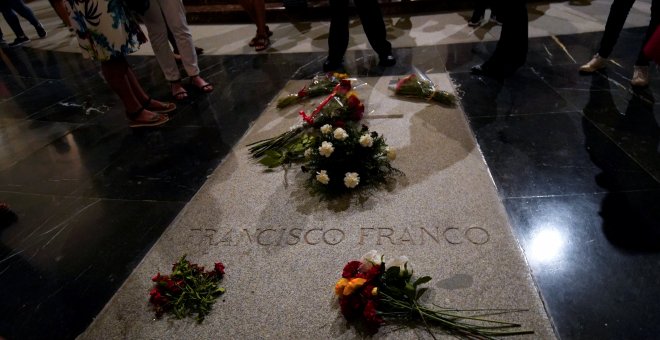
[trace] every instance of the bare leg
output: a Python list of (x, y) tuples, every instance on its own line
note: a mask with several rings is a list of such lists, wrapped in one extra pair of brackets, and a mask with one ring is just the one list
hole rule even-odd
[(63, 0), (49, 0), (51, 5), (64, 24), (68, 27), (72, 27), (71, 20), (70, 22), (69, 14), (64, 4)]
[[(148, 99), (145, 93), (141, 89), (138, 84), (140, 90), (136, 96), (133, 86), (129, 72), (130, 68), (124, 59), (114, 59), (100, 63), (103, 75), (110, 87), (120, 98), (127, 112), (137, 112), (141, 110), (142, 106), (142, 101)], [(152, 121), (157, 114), (148, 110), (143, 110), (133, 119), (138, 120)]]

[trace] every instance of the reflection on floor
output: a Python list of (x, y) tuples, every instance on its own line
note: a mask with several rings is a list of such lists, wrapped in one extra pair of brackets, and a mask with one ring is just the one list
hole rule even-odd
[[(306, 79), (321, 69), (324, 53), (204, 56), (199, 60), (204, 73), (217, 89), (211, 96), (197, 95), (182, 104), (165, 128), (129, 130), (115, 96), (108, 91), (93, 63), (81, 60), (78, 55), (21, 48), (1, 51), (0, 76), (0, 200), (9, 203), (19, 215), (19, 222), (0, 232), (0, 334), (10, 339), (41, 338), (45, 329), (56, 338), (72, 338), (84, 330), (172, 220), (288, 79)], [(566, 52), (551, 37), (531, 38), (528, 65), (504, 83), (472, 76), (467, 71), (492, 51), (493, 43), (467, 43), (395, 49), (399, 64), (389, 69), (380, 68), (372, 51), (349, 51), (347, 68), (356, 77), (406, 74), (412, 65), (436, 72), (448, 72), (463, 94), (462, 103), (520, 241), (560, 338), (648, 338), (660, 333), (660, 310), (653, 302), (660, 298), (657, 272), (660, 262), (660, 160), (658, 156), (660, 111), (654, 99), (660, 92), (660, 77), (654, 71), (651, 88), (633, 92), (628, 84), (642, 29), (625, 30), (607, 71), (591, 76), (578, 76), (576, 62), (588, 60), (599, 32), (559, 36)], [(129, 58), (149, 92), (159, 98), (167, 98), (167, 86), (152, 56)]]

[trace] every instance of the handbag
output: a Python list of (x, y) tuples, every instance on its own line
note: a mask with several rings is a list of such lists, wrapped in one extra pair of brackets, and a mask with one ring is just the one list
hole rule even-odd
[(147, 0), (124, 0), (125, 7), (132, 11), (140, 15), (144, 15), (149, 7), (151, 1)]
[(653, 34), (644, 46), (643, 51), (644, 55), (655, 62), (655, 63), (660, 65), (660, 26), (658, 26)]

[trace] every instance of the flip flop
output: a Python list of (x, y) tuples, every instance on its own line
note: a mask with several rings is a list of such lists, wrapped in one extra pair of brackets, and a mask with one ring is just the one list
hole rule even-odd
[(144, 108), (150, 111), (157, 113), (167, 113), (173, 111), (177, 108), (176, 104), (169, 102), (161, 102), (159, 103), (164, 104), (165, 107), (161, 108), (158, 108), (151, 105), (153, 98), (148, 98), (143, 105)]
[(155, 113), (155, 115), (150, 118), (145, 120), (132, 118), (130, 117), (137, 117), (145, 109), (140, 109), (139, 111), (131, 113), (126, 113), (129, 121), (129, 127), (133, 128), (142, 127), (153, 127), (161, 125), (169, 121), (169, 116), (165, 114)]

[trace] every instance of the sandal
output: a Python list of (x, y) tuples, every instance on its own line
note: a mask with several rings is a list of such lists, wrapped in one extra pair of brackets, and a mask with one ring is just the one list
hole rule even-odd
[[(195, 88), (204, 93), (210, 93), (214, 90), (214, 86), (212, 84), (207, 82), (198, 75), (190, 77), (190, 85), (194, 86)], [(205, 82), (205, 84), (200, 86), (194, 83), (194, 79), (197, 77), (201, 79)]]
[(161, 125), (169, 121), (169, 116), (165, 114), (158, 113), (154, 113), (152, 117), (148, 119), (140, 119), (136, 118), (145, 110), (144, 106), (135, 112), (126, 113), (127, 118), (129, 121), (129, 127), (133, 128), (142, 127), (152, 127)]
[[(183, 86), (180, 80), (176, 81), (171, 82), (171, 85), (172, 95), (175, 99), (180, 101), (188, 98), (188, 93)], [(177, 89), (175, 89), (174, 85), (179, 85)]]
[[(173, 111), (177, 108), (176, 104), (169, 102), (162, 102), (155, 100), (151, 98), (148, 98), (143, 104), (143, 108), (156, 113), (167, 113)], [(156, 105), (153, 104), (156, 103)]]
[(270, 46), (270, 41), (268, 37), (266, 36), (260, 36), (255, 38), (255, 43), (254, 47), (257, 52), (265, 50)]
[[(260, 37), (258, 33), (257, 33), (254, 38), (252, 38), (248, 45), (251, 47), (254, 47)], [(266, 26), (266, 30), (267, 38), (270, 38), (273, 34), (273, 32), (269, 30), (269, 28), (270, 27)]]

